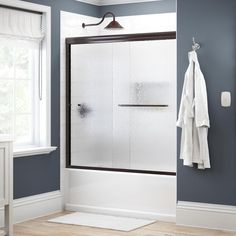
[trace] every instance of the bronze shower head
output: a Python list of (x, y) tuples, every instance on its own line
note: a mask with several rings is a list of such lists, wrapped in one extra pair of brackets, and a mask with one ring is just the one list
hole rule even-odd
[(115, 20), (115, 16), (112, 12), (108, 12), (104, 14), (101, 21), (97, 23), (93, 24), (87, 24), (83, 23), (82, 26), (84, 28), (88, 26), (97, 26), (101, 24), (105, 19), (107, 15), (112, 15), (113, 19), (104, 29), (110, 30), (119, 29), (123, 29), (123, 27)]

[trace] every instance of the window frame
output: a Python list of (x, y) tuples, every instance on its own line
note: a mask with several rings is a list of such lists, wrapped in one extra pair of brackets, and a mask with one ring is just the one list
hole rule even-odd
[(37, 12), (42, 12), (45, 29), (45, 37), (42, 43), (42, 60), (43, 64), (41, 74), (42, 72), (42, 90), (44, 91), (43, 95), (43, 99), (40, 103), (40, 126), (45, 128), (45, 133), (40, 136), (40, 141), (38, 147), (32, 147), (26, 148), (22, 147), (13, 150), (13, 156), (15, 157), (30, 156), (34, 155), (47, 154), (57, 149), (57, 147), (51, 146), (51, 8), (52, 7), (33, 3), (31, 3), (19, 0), (0, 0), (0, 5), (6, 6), (14, 8), (18, 8), (23, 10)]

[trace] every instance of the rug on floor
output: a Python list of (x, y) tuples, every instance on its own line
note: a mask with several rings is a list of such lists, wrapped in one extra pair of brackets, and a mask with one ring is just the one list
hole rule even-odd
[(155, 222), (154, 220), (150, 220), (134, 218), (115, 216), (98, 214), (88, 213), (78, 212), (74, 212), (76, 213), (69, 214), (52, 219), (48, 220), (49, 222), (65, 224), (84, 226), (93, 227), (116, 230), (128, 232), (153, 223)]

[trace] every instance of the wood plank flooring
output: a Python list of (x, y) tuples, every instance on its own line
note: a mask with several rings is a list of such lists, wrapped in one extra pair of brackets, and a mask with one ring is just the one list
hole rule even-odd
[(204, 229), (195, 228), (187, 227), (177, 226), (173, 223), (157, 222), (142, 228), (129, 232), (125, 232), (110, 230), (79, 226), (68, 225), (52, 223), (47, 222), (47, 220), (63, 215), (68, 214), (67, 212), (56, 214), (49, 216), (45, 217), (14, 225), (14, 236), (236, 236), (236, 231), (235, 233)]

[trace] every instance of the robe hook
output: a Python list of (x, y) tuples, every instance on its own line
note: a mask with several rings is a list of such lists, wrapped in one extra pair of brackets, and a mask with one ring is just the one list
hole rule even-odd
[(195, 51), (199, 49), (200, 49), (200, 44), (198, 43), (196, 43), (194, 36), (192, 39), (193, 42), (192, 49)]

